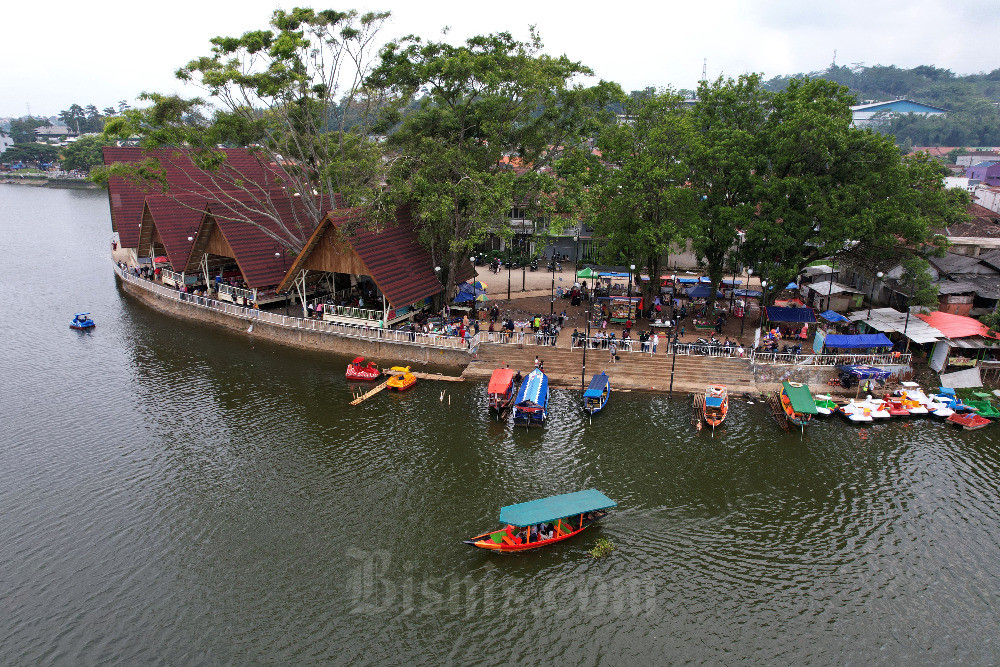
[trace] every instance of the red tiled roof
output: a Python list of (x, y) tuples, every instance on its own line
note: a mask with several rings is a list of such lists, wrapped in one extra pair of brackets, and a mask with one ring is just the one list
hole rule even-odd
[(202, 221), (206, 205), (204, 201), (198, 198), (186, 198), (180, 202), (162, 195), (147, 195), (146, 203), (172, 266), (179, 271), (183, 270), (194, 243), (187, 238), (196, 236)]
[(947, 236), (958, 237), (1000, 238), (1000, 215), (978, 204), (971, 203), (965, 211), (972, 217), (970, 221), (952, 225), (947, 228)]

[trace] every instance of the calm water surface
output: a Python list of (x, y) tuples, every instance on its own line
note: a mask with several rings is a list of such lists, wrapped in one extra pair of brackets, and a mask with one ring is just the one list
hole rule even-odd
[[(0, 407), (0, 664), (397, 663), (645, 664), (687, 660), (729, 663), (995, 662), (1000, 658), (999, 427), (967, 434), (931, 420), (887, 424), (862, 433), (840, 421), (822, 422), (805, 435), (781, 433), (760, 405), (736, 404), (724, 430), (692, 433), (686, 401), (644, 394), (615, 394), (608, 410), (590, 423), (574, 409), (579, 393), (554, 389), (550, 424), (541, 431), (515, 431), (486, 417), (485, 384), (421, 383), (407, 395), (383, 395), (352, 409), (343, 358), (291, 350), (159, 315), (117, 290), (109, 260), (110, 226), (106, 194), (0, 185), (0, 288), (3, 298)], [(507, 557), (476, 552), (459, 541), (493, 526), (501, 505), (589, 487), (599, 488), (621, 504), (599, 527), (553, 549)], [(99, 326), (91, 332), (72, 331), (67, 323), (78, 310), (91, 310)], [(618, 547), (606, 560), (593, 561), (586, 551), (603, 535)]]

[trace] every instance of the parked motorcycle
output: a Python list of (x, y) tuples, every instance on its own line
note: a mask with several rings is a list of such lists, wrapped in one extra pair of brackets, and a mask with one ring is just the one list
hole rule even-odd
[(533, 259), (535, 260), (532, 260), (528, 268), (532, 271), (537, 271), (538, 267), (538, 264), (537, 259)]

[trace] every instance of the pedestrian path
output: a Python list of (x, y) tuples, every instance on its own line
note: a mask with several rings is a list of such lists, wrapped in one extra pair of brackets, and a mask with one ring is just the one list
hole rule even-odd
[(669, 391), (672, 365), (674, 373), (674, 393), (701, 393), (708, 384), (726, 384), (731, 393), (756, 393), (757, 389), (749, 362), (741, 359), (680, 355), (674, 356), (664, 352), (662, 345), (659, 354), (629, 353), (620, 354), (617, 363), (611, 362), (609, 350), (599, 349), (588, 350), (586, 370), (582, 373), (582, 350), (530, 345), (519, 348), (515, 345), (483, 344), (479, 346), (478, 353), (462, 374), (467, 379), (485, 379), (504, 363), (523, 374), (533, 369), (536, 354), (543, 360), (545, 371), (552, 386), (579, 387), (587, 382), (594, 373), (607, 372), (615, 389)]

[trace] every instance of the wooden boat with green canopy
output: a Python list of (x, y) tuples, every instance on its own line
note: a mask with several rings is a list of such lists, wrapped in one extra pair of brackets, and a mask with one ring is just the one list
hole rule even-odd
[(618, 504), (594, 488), (507, 506), (501, 508), (499, 522), (505, 526), (499, 530), (487, 532), (463, 542), (482, 549), (506, 552), (523, 551), (553, 544), (578, 534), (604, 516), (607, 510)]
[(818, 413), (815, 402), (807, 385), (801, 383), (785, 381), (782, 386), (780, 397), (782, 407), (790, 423), (803, 428), (811, 423), (812, 416)]

